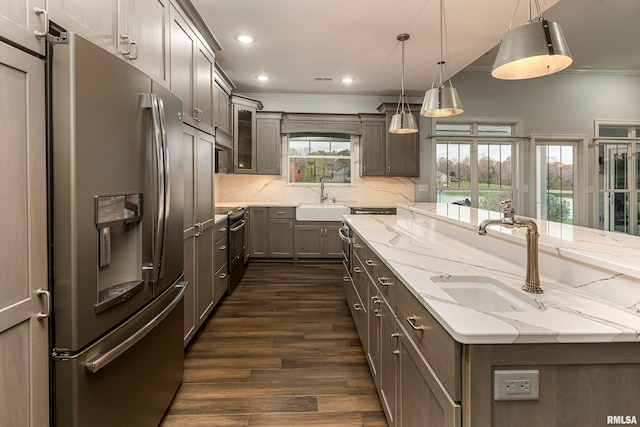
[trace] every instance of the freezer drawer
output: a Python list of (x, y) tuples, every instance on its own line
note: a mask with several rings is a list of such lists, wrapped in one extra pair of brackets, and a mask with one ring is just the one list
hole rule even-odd
[(183, 294), (186, 282), (178, 282), (169, 288), (152, 303), (112, 332), (89, 347), (76, 356), (65, 358), (63, 354), (55, 356), (55, 418), (57, 426), (156, 427), (167, 409), (182, 379), (183, 371)]

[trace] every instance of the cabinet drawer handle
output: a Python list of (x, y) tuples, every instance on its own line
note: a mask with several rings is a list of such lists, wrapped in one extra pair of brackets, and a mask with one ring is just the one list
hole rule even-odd
[(379, 283), (383, 286), (387, 287), (394, 284), (394, 283), (388, 280), (389, 279), (385, 277), (381, 277), (377, 279)]
[(42, 32), (38, 31), (34, 31), (34, 36), (37, 38), (41, 38), (46, 37), (49, 32), (50, 23), (49, 18), (49, 16), (47, 10), (36, 7), (35, 8), (34, 6), (33, 11), (36, 15), (44, 15), (44, 28)]
[(36, 296), (39, 297), (45, 296), (46, 300), (46, 311), (37, 313), (36, 318), (38, 320), (46, 319), (46, 318), (50, 317), (51, 313), (51, 296), (49, 291), (41, 288), (39, 288), (36, 292)]
[(361, 249), (365, 246), (363, 245), (358, 243), (354, 243), (353, 245), (355, 249)]
[(220, 252), (221, 251), (224, 251), (227, 247), (223, 245), (224, 246), (219, 247)]
[[(394, 333), (392, 334), (391, 335), (391, 353), (395, 355), (399, 355), (400, 351), (398, 345), (397, 345), (399, 340), (400, 334), (398, 333)], [(396, 340), (395, 344), (394, 340)]]
[(349, 278), (348, 276), (344, 276), (343, 279), (344, 282), (349, 282)]
[(286, 213), (283, 211), (277, 211), (277, 214), (279, 215), (283, 215)]
[(370, 267), (374, 267), (375, 265), (375, 263), (371, 260), (367, 260), (366, 259), (365, 264)]
[(425, 326), (416, 324), (417, 316), (413, 315), (415, 316), (410, 316), (406, 318), (407, 321), (411, 327), (415, 330), (417, 330), (422, 331), (426, 329)]
[(375, 296), (371, 298), (371, 308), (373, 311), (375, 316), (377, 317), (381, 317), (381, 313), (379, 309), (375, 307), (377, 306), (376, 305), (380, 304), (382, 300), (377, 296)]
[(361, 304), (357, 303), (354, 303), (353, 306), (356, 311), (361, 311), (362, 309), (362, 308)]
[(222, 273), (219, 277), (221, 279), (225, 279), (227, 275), (226, 273)]
[(221, 227), (219, 230), (219, 232), (223, 233), (227, 231), (226, 227)]
[(356, 273), (361, 273), (362, 271), (360, 267), (354, 267), (353, 270)]
[(138, 52), (139, 52), (137, 43), (135, 41), (131, 41), (131, 52), (134, 52), (127, 55), (128, 59), (134, 60), (138, 58)]

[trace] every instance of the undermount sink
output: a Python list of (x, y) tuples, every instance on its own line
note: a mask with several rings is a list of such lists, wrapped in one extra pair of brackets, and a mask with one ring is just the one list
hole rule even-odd
[(547, 309), (541, 302), (525, 295), (497, 280), (491, 278), (479, 276), (437, 276), (430, 279), (461, 305), (474, 310), (484, 312), (520, 312), (524, 311), (535, 312)]
[(342, 204), (301, 204), (296, 209), (296, 219), (299, 221), (341, 221), (343, 215), (350, 213), (350, 209), (346, 206)]

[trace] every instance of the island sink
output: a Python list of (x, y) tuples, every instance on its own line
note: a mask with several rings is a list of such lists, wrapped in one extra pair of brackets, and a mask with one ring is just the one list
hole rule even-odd
[(488, 277), (476, 276), (435, 276), (430, 279), (462, 306), (478, 311), (490, 313), (495, 312), (521, 312), (525, 311), (534, 312), (544, 310), (545, 306), (539, 301), (525, 295), (497, 280)]

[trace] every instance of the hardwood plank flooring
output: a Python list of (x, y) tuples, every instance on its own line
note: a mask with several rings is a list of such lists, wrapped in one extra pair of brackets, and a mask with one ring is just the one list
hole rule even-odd
[(250, 263), (242, 280), (232, 295), (225, 297), (186, 350), (183, 381), (160, 427), (276, 427), (325, 426), (337, 427), (387, 427), (386, 420), (344, 296), (341, 264), (290, 263)]

